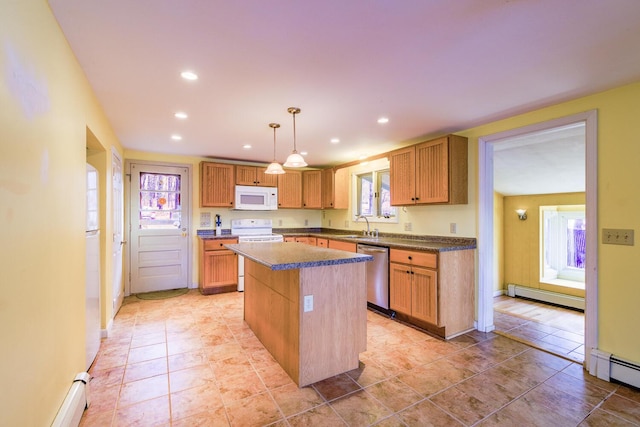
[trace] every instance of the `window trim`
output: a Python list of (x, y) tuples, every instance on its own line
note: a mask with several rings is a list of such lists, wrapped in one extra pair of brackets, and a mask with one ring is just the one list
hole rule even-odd
[[(378, 178), (380, 173), (387, 172), (388, 174), (390, 170), (389, 165), (385, 167), (370, 169), (365, 169), (352, 173), (352, 192), (353, 220), (355, 221), (360, 215), (361, 204), (359, 199), (360, 177), (362, 176), (371, 174), (373, 187), (376, 189), (375, 194), (379, 194), (380, 183)], [(394, 211), (394, 215), (387, 217), (379, 215), (380, 200), (379, 196), (374, 196), (374, 201), (372, 204), (374, 215), (364, 215), (370, 223), (392, 223), (397, 224), (399, 221), (397, 207), (391, 205), (391, 209)]]

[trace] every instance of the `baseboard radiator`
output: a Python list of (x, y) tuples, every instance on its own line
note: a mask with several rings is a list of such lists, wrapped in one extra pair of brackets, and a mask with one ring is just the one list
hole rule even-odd
[(572, 296), (549, 291), (541, 290), (513, 284), (508, 284), (507, 294), (511, 297), (515, 297), (518, 296), (531, 299), (577, 309), (584, 310), (585, 308), (585, 300), (581, 297)]
[(57, 415), (52, 424), (52, 427), (78, 427), (84, 410), (88, 407), (90, 402), (89, 395), (89, 381), (90, 377), (87, 372), (80, 372), (75, 378), (68, 393), (67, 394), (63, 403), (59, 410)]
[(640, 364), (625, 360), (608, 353), (596, 349), (592, 349), (590, 357), (591, 357), (589, 369), (590, 374), (606, 381), (614, 380), (640, 389)]

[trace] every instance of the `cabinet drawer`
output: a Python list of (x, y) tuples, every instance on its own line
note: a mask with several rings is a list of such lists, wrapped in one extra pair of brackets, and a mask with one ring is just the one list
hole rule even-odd
[(436, 269), (437, 267), (437, 254), (433, 253), (412, 251), (397, 249), (390, 249), (390, 261), (393, 262), (409, 264), (431, 268)]
[(224, 246), (226, 244), (233, 244), (237, 243), (237, 239), (211, 239), (209, 240), (204, 240), (203, 242), (205, 251), (216, 250), (227, 250)]

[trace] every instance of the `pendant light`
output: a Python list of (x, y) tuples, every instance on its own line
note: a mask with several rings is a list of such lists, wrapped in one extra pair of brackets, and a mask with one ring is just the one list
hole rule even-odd
[(289, 107), (287, 111), (293, 115), (293, 134), (294, 148), (292, 153), (288, 156), (284, 166), (297, 168), (298, 167), (303, 167), (308, 166), (304, 159), (301, 155), (297, 153), (296, 148), (296, 136), (295, 115), (301, 112), (300, 108), (294, 107)]
[(276, 123), (270, 123), (269, 125), (273, 130), (274, 135), (273, 152), (273, 163), (269, 164), (264, 174), (284, 174), (285, 172), (280, 164), (276, 160), (276, 129), (280, 127), (280, 124)]

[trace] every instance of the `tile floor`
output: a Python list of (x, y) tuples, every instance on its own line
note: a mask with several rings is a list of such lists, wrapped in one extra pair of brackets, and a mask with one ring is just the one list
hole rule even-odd
[(561, 355), (579, 363), (584, 363), (584, 337), (585, 325), (583, 312), (524, 299), (504, 296), (494, 298), (494, 321), (496, 332), (519, 340), (523, 340), (539, 348)]
[(588, 375), (580, 365), (496, 334), (473, 332), (445, 342), (368, 311), (368, 350), (361, 354), (361, 368), (300, 389), (292, 382), (244, 323), (242, 293), (207, 296), (191, 291), (184, 296), (160, 301), (145, 301), (129, 296), (115, 319), (112, 335), (103, 341), (99, 354), (91, 369), (91, 405), (82, 419), (82, 426), (359, 426), (428, 426), (495, 425), (518, 426), (640, 426), (640, 391), (599, 380)]

